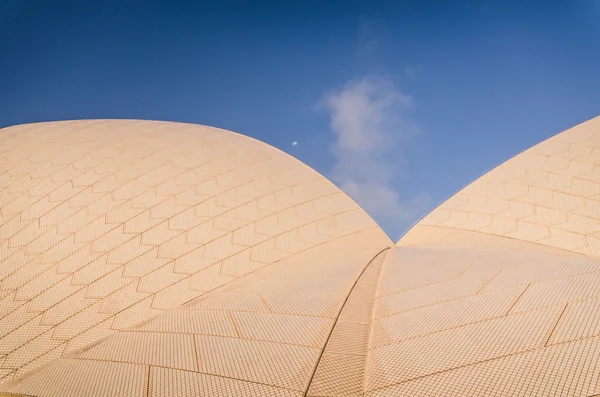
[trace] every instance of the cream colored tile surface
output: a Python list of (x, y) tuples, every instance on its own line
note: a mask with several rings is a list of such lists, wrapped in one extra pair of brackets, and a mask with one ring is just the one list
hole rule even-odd
[(600, 396), (597, 337), (600, 333), (597, 301), (600, 296), (600, 246), (596, 241), (600, 224), (600, 156), (600, 118), (596, 118), (543, 142), (508, 161), (472, 183), (429, 214), (405, 235), (387, 257), (382, 269), (371, 329), (364, 396)]
[(0, 392), (34, 396), (376, 396), (600, 396), (600, 315), (600, 118), (596, 118), (534, 146), (470, 184), (420, 221), (395, 246), (366, 213), (325, 178), (293, 158), (257, 140), (214, 128), (168, 122), (97, 120), (33, 124), (0, 129)]
[(0, 229), (0, 391), (41, 396), (257, 395), (272, 396), (298, 396), (304, 393), (338, 315), (357, 278), (377, 253), (393, 244), (378, 226), (348, 197), (318, 173), (289, 156), (265, 144), (231, 132), (196, 125), (141, 121), (102, 120), (32, 124), (0, 130)]

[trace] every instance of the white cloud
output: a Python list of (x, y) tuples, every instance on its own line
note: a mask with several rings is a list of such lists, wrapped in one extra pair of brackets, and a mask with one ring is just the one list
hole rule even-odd
[(411, 97), (397, 90), (389, 79), (367, 77), (362, 79), (351, 81), (340, 89), (326, 94), (319, 104), (329, 112), (331, 130), (335, 137), (332, 149), (337, 161), (332, 171), (332, 179), (367, 211), (395, 238), (411, 223), (417, 219), (432, 202), (427, 195), (408, 192), (400, 193), (393, 183), (393, 176), (405, 174), (406, 164), (402, 151), (403, 139), (417, 132), (410, 116), (413, 102)]

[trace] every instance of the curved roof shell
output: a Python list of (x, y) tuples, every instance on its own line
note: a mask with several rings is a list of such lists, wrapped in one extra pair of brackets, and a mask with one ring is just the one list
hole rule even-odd
[(470, 184), (419, 222), (395, 245), (361, 208), (327, 180), (297, 160), (261, 142), (223, 130), (180, 123), (103, 120), (32, 124), (0, 129), (0, 391), (35, 396), (184, 396), (207, 395), (255, 396), (600, 396), (600, 199), (600, 118), (596, 118), (534, 146)]
[(286, 395), (302, 395), (314, 373), (324, 345), (353, 286), (371, 260), (392, 243), (372, 219), (347, 196), (319, 174), (288, 155), (261, 142), (224, 130), (180, 123), (104, 120), (43, 123), (12, 127), (0, 131), (1, 192), (0, 245), (0, 390), (37, 396)]
[(600, 118), (595, 118), (545, 141), (511, 159), (475, 181), (433, 211), (411, 229), (388, 255), (382, 269), (374, 311), (365, 394), (371, 396), (599, 396), (600, 317)]

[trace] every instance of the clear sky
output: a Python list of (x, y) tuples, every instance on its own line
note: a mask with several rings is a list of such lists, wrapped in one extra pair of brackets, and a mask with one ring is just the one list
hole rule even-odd
[(167, 1), (66, 1), (0, 0), (0, 127), (38, 121), (91, 118), (126, 118), (168, 120), (204, 124), (236, 131), (265, 141), (297, 157), (336, 182), (361, 203), (395, 240), (413, 222), (478, 176), (535, 143), (600, 114), (600, 0), (397, 1)]

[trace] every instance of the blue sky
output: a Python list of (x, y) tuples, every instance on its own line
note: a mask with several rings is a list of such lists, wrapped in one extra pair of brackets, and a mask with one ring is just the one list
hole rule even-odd
[(256, 137), (294, 155), (327, 176), (354, 196), (376, 219), (394, 239), (422, 215), (481, 174), (528, 147), (567, 128), (600, 114), (600, 0), (532, 1), (316, 1), (108, 1), (65, 1), (1, 0), (0, 5), (0, 127), (38, 121), (90, 118), (135, 118), (179, 121), (212, 125)]

